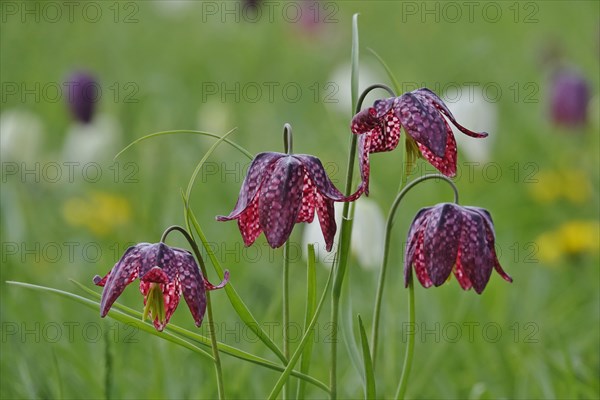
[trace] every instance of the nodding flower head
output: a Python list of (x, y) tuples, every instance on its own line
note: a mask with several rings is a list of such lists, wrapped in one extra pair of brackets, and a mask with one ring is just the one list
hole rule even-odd
[(238, 220), (238, 226), (246, 246), (250, 246), (263, 231), (269, 244), (273, 249), (282, 246), (289, 237), (295, 224), (301, 222), (312, 222), (316, 210), (326, 244), (327, 251), (331, 250), (336, 229), (334, 214), (334, 202), (343, 202), (352, 201), (359, 197), (362, 192), (362, 187), (350, 196), (344, 196), (334, 185), (329, 178), (320, 160), (314, 156), (303, 154), (288, 154), (272, 152), (265, 152), (257, 155), (252, 162), (241, 188), (237, 202), (232, 212), (227, 216), (217, 216), (218, 221)]
[(90, 123), (93, 117), (97, 102), (100, 94), (98, 84), (92, 75), (86, 72), (75, 72), (68, 78), (69, 91), (67, 99), (69, 107), (74, 118), (78, 121), (86, 124)]
[(505, 273), (499, 263), (495, 250), (495, 237), (492, 219), (487, 210), (474, 207), (465, 207), (454, 204), (442, 203), (419, 211), (412, 223), (409, 231), (405, 251), (405, 286), (412, 277), (412, 268), (414, 267), (418, 280), (424, 287), (439, 286), (445, 282), (453, 271), (462, 289), (467, 290), (473, 287), (478, 294), (482, 293), (489, 280), (493, 268), (508, 282), (512, 282), (512, 278)]
[(456, 173), (456, 142), (451, 128), (444, 117), (448, 118), (460, 131), (470, 136), (478, 138), (487, 137), (487, 132), (478, 133), (471, 131), (459, 124), (442, 100), (434, 93), (428, 89), (422, 88), (411, 92), (405, 93), (400, 96), (375, 101), (373, 107), (362, 110), (353, 117), (351, 127), (352, 133), (360, 135), (359, 148), (359, 157), (361, 161), (361, 173), (365, 189), (368, 194), (369, 164), (369, 154), (379, 152), (390, 151), (396, 148), (398, 144), (402, 126), (411, 143), (416, 143), (421, 155), (443, 174), (452, 178)]
[(108, 274), (103, 278), (97, 275), (94, 279), (94, 284), (104, 287), (101, 300), (101, 316), (105, 317), (113, 304), (127, 286), (139, 277), (140, 281), (140, 290), (144, 296), (144, 317), (150, 315), (157, 330), (162, 331), (169, 321), (178, 304), (182, 293), (197, 326), (201, 325), (206, 308), (206, 291), (222, 288), (228, 281), (229, 274), (226, 270), (223, 282), (216, 286), (211, 285), (202, 274), (192, 254), (185, 250), (170, 247), (161, 242), (156, 244), (141, 243), (129, 248)]

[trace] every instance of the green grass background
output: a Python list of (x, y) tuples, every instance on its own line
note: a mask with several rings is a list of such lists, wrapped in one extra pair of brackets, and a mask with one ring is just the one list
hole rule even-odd
[[(600, 316), (598, 251), (594, 250), (562, 255), (556, 262), (545, 262), (536, 241), (539, 236), (575, 219), (593, 222), (597, 233), (599, 213), (598, 112), (600, 5), (594, 1), (478, 2), (471, 21), (463, 4), (457, 22), (444, 2), (322, 2), (317, 8), (332, 19), (309, 30), (281, 15), (285, 3), (275, 2), (272, 20), (265, 10), (256, 24), (223, 12), (239, 2), (215, 3), (217, 15), (207, 14), (207, 3), (191, 2), (178, 11), (152, 1), (95, 3), (103, 13), (98, 22), (87, 22), (78, 7), (71, 22), (66, 14), (57, 22), (3, 13), (0, 40), (1, 83), (43, 84), (63, 81), (69, 72), (80, 67), (94, 72), (104, 91), (97, 110), (117, 119), (123, 131), (123, 145), (150, 132), (173, 129), (206, 129), (221, 134), (234, 127), (239, 128), (232, 138), (253, 153), (282, 150), (281, 131), (284, 122), (293, 124), (295, 152), (316, 154), (329, 166), (335, 182), (342, 187), (348, 150), (350, 109), (343, 113), (324, 100), (335, 69), (350, 66), (351, 14), (359, 12), (361, 65), (385, 83), (391, 83), (367, 48), (372, 48), (386, 60), (399, 81), (444, 85), (449, 82), (496, 83), (503, 91), (497, 102), (499, 118), (492, 157), (503, 175), (491, 181), (479, 167), (472, 179), (457, 179), (463, 203), (488, 208), (494, 217), (501, 263), (515, 281), (510, 285), (494, 274), (483, 295), (461, 291), (455, 279), (436, 289), (416, 288), (417, 324), (435, 333), (417, 334), (414, 366), (407, 393), (410, 398), (599, 398), (599, 328)], [(106, 273), (130, 242), (157, 241), (167, 225), (184, 223), (179, 188), (185, 188), (195, 165), (212, 143), (212, 139), (188, 135), (159, 138), (136, 146), (119, 158), (121, 172), (126, 161), (139, 166), (135, 184), (111, 177), (112, 161), (99, 161), (105, 176), (95, 184), (76, 176), (72, 183), (3, 174), (2, 190), (17, 202), (2, 202), (1, 322), (2, 326), (0, 393), (1, 398), (105, 398), (106, 347), (96, 328), (109, 335), (112, 358), (110, 396), (116, 398), (215, 398), (217, 391), (211, 364), (182, 348), (121, 325), (73, 302), (7, 285), (6, 280), (18, 280), (77, 292), (69, 277), (90, 285), (93, 275)], [(222, 145), (211, 158), (220, 172), (200, 180), (193, 189), (192, 206), (211, 242), (218, 243), (218, 255), (231, 272), (231, 280), (259, 321), (269, 324), (281, 321), (281, 250), (269, 250), (262, 236), (251, 249), (245, 250), (235, 223), (216, 223), (214, 215), (228, 213), (233, 207), (243, 175), (221, 177), (222, 167), (242, 169), (248, 162), (240, 153)], [(401, 244), (418, 208), (451, 199), (446, 186), (430, 182), (407, 197), (395, 224), (390, 268), (383, 307), (381, 350), (377, 366), (378, 392), (382, 397), (393, 396), (403, 360), (407, 297), (403, 287)], [(577, 66), (588, 80), (596, 102), (587, 128), (572, 132), (552, 126), (548, 119), (548, 67), (541, 62), (546, 48), (560, 47), (564, 61)], [(39, 163), (57, 162), (71, 120), (64, 102), (9, 95), (1, 101), (2, 112), (18, 109), (35, 113), (43, 123), (44, 134)], [(68, 201), (100, 192), (126, 199), (131, 213), (121, 225), (108, 222), (105, 234), (68, 223), (64, 216)], [(223, 355), (226, 392), (231, 398), (264, 398), (279, 375)], [(220, 340), (274, 360), (273, 356), (241, 327), (223, 292), (214, 292), (216, 323), (222, 329)], [(373, 156), (371, 198), (387, 211), (400, 180), (400, 154), (396, 152)], [(552, 170), (568, 176), (579, 170), (590, 190), (582, 203), (562, 199), (540, 203), (531, 194), (539, 186), (560, 188), (563, 183), (544, 180), (543, 171)], [(363, 269), (352, 259), (348, 278), (354, 318), (360, 312), (369, 329), (378, 272)], [(265, 92), (257, 102), (213, 95), (203, 102), (203, 89), (212, 82), (221, 85), (278, 82), (272, 102)], [(328, 304), (320, 319), (311, 374), (327, 383), (329, 359)], [(360, 399), (363, 385), (344, 347), (340, 344), (340, 396)], [(297, 257), (291, 271), (292, 321), (304, 321), (305, 264)], [(287, 101), (279, 89), (287, 83), (295, 83), (304, 91), (297, 102)], [(180, 305), (171, 322), (195, 330), (185, 304)], [(119, 301), (141, 310), (142, 300), (134, 284)], [(138, 89), (131, 104), (108, 87), (116, 83), (121, 91), (128, 82)], [(407, 7), (439, 7), (439, 21), (432, 15), (407, 15)], [(26, 234), (18, 238), (6, 215), (20, 214)], [(61, 256), (29, 254), (55, 243), (64, 251)], [(487, 5), (503, 12), (496, 23), (486, 21), (494, 14), (482, 14)], [(83, 254), (82, 247), (87, 243), (102, 250), (98, 257)], [(528, 82), (538, 89), (527, 103), (524, 88)], [(324, 393), (309, 385), (307, 396), (321, 399)], [(43, 3), (2, 2), (22, 7), (44, 7)], [(318, 269), (318, 283), (323, 287), (328, 270)], [(80, 244), (70, 258), (65, 242)], [(297, 226), (291, 239), (300, 242), (302, 226)], [(17, 254), (6, 252), (14, 243), (19, 247)], [(534, 182), (527, 181), (524, 174), (533, 171)], [(331, 97), (343, 102), (341, 90)], [(462, 337), (453, 340), (458, 325)], [(586, 231), (573, 240), (583, 241)], [(459, 163), (467, 161), (459, 151)], [(133, 22), (124, 23), (129, 12)], [(321, 91), (314, 97), (315, 83)]]

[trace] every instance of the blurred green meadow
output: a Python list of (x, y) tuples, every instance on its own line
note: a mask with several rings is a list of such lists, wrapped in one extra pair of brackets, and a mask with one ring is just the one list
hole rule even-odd
[[(215, 140), (192, 134), (162, 136), (137, 144), (113, 161), (113, 156), (131, 141), (153, 132), (180, 129), (204, 130), (220, 135), (237, 128), (230, 138), (252, 152), (283, 151), (282, 126), (287, 121), (294, 127), (294, 152), (318, 155), (337, 186), (343, 188), (349, 147), (351, 16), (359, 12), (361, 87), (391, 80), (368, 48), (383, 57), (405, 92), (425, 85), (446, 98), (449, 109), (484, 98), (478, 129), (490, 132), (489, 146), (470, 155), (459, 144), (457, 184), (463, 204), (487, 208), (494, 217), (500, 263), (515, 281), (509, 285), (494, 272), (483, 294), (462, 291), (454, 278), (439, 288), (416, 287), (417, 325), (407, 326), (407, 298), (403, 280), (402, 255), (407, 229), (418, 209), (452, 199), (445, 184), (430, 182), (417, 187), (403, 202), (394, 227), (390, 267), (384, 299), (377, 374), (378, 396), (392, 397), (399, 379), (408, 329), (416, 329), (415, 357), (407, 398), (479, 399), (512, 398), (600, 398), (599, 157), (600, 3), (594, 1), (406, 2), (379, 1), (263, 2), (257, 12), (237, 1), (34, 2), (2, 1), (0, 46), (2, 159), (0, 305), (1, 333), (0, 398), (216, 398), (217, 392), (212, 363), (181, 347), (164, 341), (63, 298), (6, 284), (17, 280), (85, 295), (69, 278), (93, 288), (93, 275), (105, 275), (131, 243), (158, 241), (163, 230), (171, 224), (184, 224), (180, 189), (185, 189), (195, 166)], [(192, 190), (191, 205), (222, 264), (228, 268), (234, 285), (265, 330), (281, 344), (281, 249), (271, 250), (262, 235), (252, 247), (245, 249), (236, 224), (214, 221), (232, 210), (249, 161), (241, 153), (223, 143), (210, 158)], [(347, 278), (345, 319), (348, 327), (339, 347), (339, 397), (363, 398), (362, 378), (353, 361), (358, 332), (356, 314), (361, 314), (369, 334), (379, 267), (365, 267), (353, 256)], [(549, 117), (550, 80), (560, 66), (575, 68), (588, 81), (591, 97), (586, 125), (573, 129), (554, 125)], [(280, 374), (223, 354), (222, 359), (226, 391), (230, 398), (265, 398)], [(223, 290), (212, 295), (218, 340), (274, 361), (278, 361), (235, 315)], [(386, 216), (400, 182), (402, 155), (396, 151), (372, 156), (370, 197)], [(68, 76), (75, 71), (89, 71), (100, 87), (93, 121), (85, 127), (74, 121), (68, 110)], [(303, 225), (292, 233), (291, 311), (293, 347), (298, 344), (304, 319), (307, 262), (301, 257)], [(316, 328), (311, 376), (328, 383), (330, 323), (327, 303)], [(196, 328), (183, 300), (170, 322), (206, 335), (206, 327)], [(134, 282), (118, 301), (141, 312), (142, 299)], [(419, 160), (410, 178), (436, 171)], [(326, 398), (322, 390), (307, 384), (307, 398)], [(319, 291), (325, 286), (328, 266), (317, 270)], [(367, 97), (366, 106), (385, 93), (376, 91)], [(184, 247), (185, 243), (174, 235), (168, 243)], [(209, 281), (219, 283), (209, 264)]]

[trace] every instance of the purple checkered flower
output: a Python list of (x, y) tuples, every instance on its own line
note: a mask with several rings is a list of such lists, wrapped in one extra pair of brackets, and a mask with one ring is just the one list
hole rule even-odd
[(462, 289), (467, 290), (473, 287), (478, 294), (482, 293), (494, 268), (507, 282), (512, 282), (512, 278), (505, 273), (499, 263), (495, 250), (495, 236), (492, 218), (487, 210), (474, 207), (465, 207), (448, 203), (444, 203), (431, 207), (421, 209), (417, 214), (409, 230), (405, 254), (404, 272), (406, 287), (412, 276), (412, 268), (414, 267), (418, 280), (424, 287), (439, 286), (445, 282), (453, 271)]
[(551, 84), (551, 117), (554, 124), (570, 128), (576, 128), (584, 126), (587, 121), (587, 115), (588, 105), (590, 98), (590, 91), (587, 83), (585, 79), (580, 73), (573, 69), (563, 69), (556, 73), (553, 77)]
[(93, 117), (97, 102), (99, 99), (99, 89), (98, 84), (92, 75), (86, 72), (74, 72), (69, 78), (67, 82), (69, 89), (67, 99), (69, 107), (74, 118), (78, 121), (86, 124), (90, 123)]
[(320, 160), (314, 156), (303, 154), (288, 154), (272, 152), (265, 152), (257, 155), (251, 165), (240, 190), (239, 197), (234, 209), (228, 216), (218, 216), (216, 220), (225, 221), (237, 219), (239, 228), (246, 246), (250, 246), (263, 231), (269, 244), (273, 249), (282, 246), (289, 237), (295, 224), (301, 222), (312, 222), (316, 210), (325, 240), (327, 252), (331, 250), (335, 233), (337, 229), (334, 216), (334, 202), (346, 202), (355, 200), (362, 192), (362, 187), (350, 196), (344, 196), (334, 185), (329, 178)]
[(127, 286), (139, 277), (140, 281), (140, 290), (144, 296), (144, 317), (150, 315), (157, 330), (162, 331), (169, 321), (178, 304), (182, 294), (186, 301), (197, 326), (201, 325), (206, 308), (206, 291), (222, 288), (228, 282), (229, 274), (226, 270), (223, 282), (216, 286), (210, 284), (202, 274), (192, 254), (185, 250), (170, 247), (161, 242), (153, 244), (141, 243), (129, 248), (108, 274), (103, 278), (97, 275), (94, 279), (94, 284), (105, 287), (102, 294), (100, 310), (102, 317), (106, 316), (111, 307)]
[(452, 130), (444, 116), (448, 118), (460, 131), (470, 136), (478, 138), (486, 137), (488, 134), (484, 132), (479, 133), (471, 131), (459, 124), (441, 99), (434, 93), (425, 87), (411, 92), (405, 93), (399, 97), (377, 100), (372, 107), (362, 110), (353, 117), (351, 124), (351, 129), (354, 134), (360, 135), (359, 144), (359, 156), (361, 164), (361, 174), (367, 194), (370, 169), (369, 154), (379, 152), (390, 151), (396, 148), (398, 144), (402, 126), (411, 140), (410, 143), (415, 143), (423, 157), (444, 175), (451, 177), (456, 176), (456, 156), (457, 152), (456, 143)]

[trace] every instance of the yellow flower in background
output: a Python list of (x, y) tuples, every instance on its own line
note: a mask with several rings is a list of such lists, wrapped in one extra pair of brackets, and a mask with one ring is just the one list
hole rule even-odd
[(565, 223), (555, 230), (543, 233), (535, 240), (539, 248), (539, 258), (542, 262), (549, 263), (555, 263), (565, 256), (569, 256), (578, 255), (586, 253), (597, 253), (600, 249), (600, 225), (598, 221), (586, 221), (574, 220)]
[(542, 203), (549, 203), (563, 198), (575, 204), (582, 204), (589, 200), (592, 193), (591, 183), (587, 174), (584, 170), (579, 169), (570, 169), (568, 170), (551, 170), (541, 171), (536, 175), (537, 183), (530, 185), (530, 193), (535, 200)]
[(85, 196), (79, 197), (74, 197), (66, 201), (62, 210), (64, 219), (71, 225), (77, 227), (85, 227), (94, 234), (98, 236), (105, 236), (111, 233), (116, 229), (127, 224), (131, 218), (131, 207), (129, 201), (125, 198), (121, 196), (103, 192), (91, 192)]

